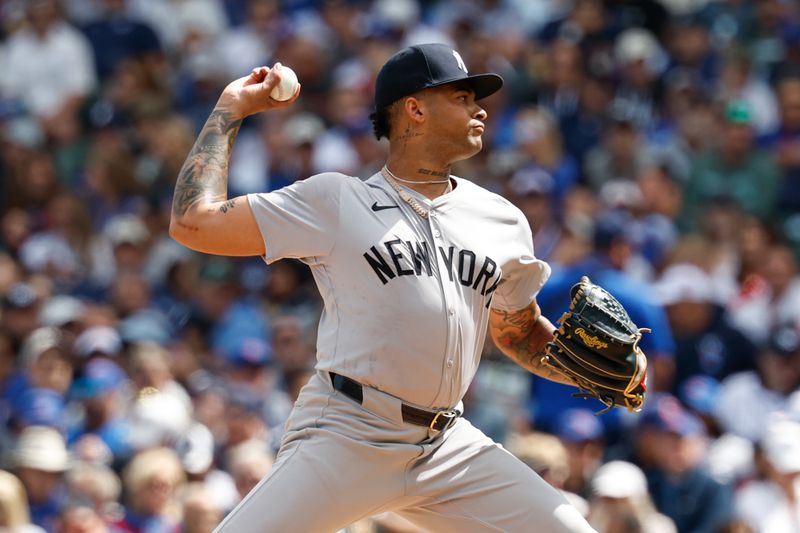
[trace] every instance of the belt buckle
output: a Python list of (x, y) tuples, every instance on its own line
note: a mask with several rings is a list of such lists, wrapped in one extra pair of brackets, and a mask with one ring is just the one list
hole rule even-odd
[[(449, 410), (445, 411), (440, 411), (436, 413), (429, 426), (429, 430), (436, 431), (441, 431), (448, 428), (451, 423), (458, 417), (458, 412), (454, 410)], [(434, 425), (435, 426), (440, 416), (447, 418), (447, 422), (446, 422), (444, 427), (440, 430), (435, 429)]]

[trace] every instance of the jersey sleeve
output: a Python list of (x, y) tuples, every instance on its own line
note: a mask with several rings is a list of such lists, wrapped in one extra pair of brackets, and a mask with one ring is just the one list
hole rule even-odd
[(503, 277), (497, 288), (492, 301), (491, 307), (498, 310), (510, 312), (517, 311), (526, 307), (532, 302), (549, 277), (551, 272), (550, 266), (545, 262), (536, 258), (534, 254), (532, 233), (528, 222), (521, 214), (516, 226), (518, 230), (517, 235), (508, 245), (513, 249), (509, 259), (503, 266)]
[(252, 194), (247, 196), (252, 211), (261, 232), (265, 245), (265, 261), (269, 263), (285, 258), (304, 259), (314, 257), (323, 257), (329, 254), (333, 247), (338, 233), (339, 219), (340, 192), (346, 176), (334, 173), (326, 173), (313, 176), (272, 192)]

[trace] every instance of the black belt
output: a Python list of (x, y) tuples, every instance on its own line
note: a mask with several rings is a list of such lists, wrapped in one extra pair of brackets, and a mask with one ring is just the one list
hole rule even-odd
[[(433, 411), (429, 411), (421, 409), (402, 403), (401, 408), (402, 417), (404, 422), (426, 427), (435, 431), (442, 431), (450, 427), (461, 414), (458, 410)], [(360, 404), (363, 404), (363, 386), (357, 382), (347, 377), (329, 372), (334, 389), (336, 389)]]

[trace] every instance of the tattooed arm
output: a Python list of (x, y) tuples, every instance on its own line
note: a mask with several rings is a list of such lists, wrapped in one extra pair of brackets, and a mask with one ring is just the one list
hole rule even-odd
[(552, 339), (555, 328), (551, 322), (541, 314), (538, 304), (534, 301), (527, 307), (517, 312), (508, 312), (492, 309), (489, 318), (489, 331), (494, 341), (500, 350), (519, 365), (537, 375), (550, 380), (570, 385), (575, 385), (560, 374), (541, 364), (540, 360), (544, 353), (545, 344)]
[(271, 90), (280, 80), (280, 64), (272, 68), (259, 67), (246, 77), (236, 80), (227, 86), (199, 135), (178, 176), (175, 187), (170, 225), (170, 235), (177, 241), (192, 249), (207, 253), (226, 255), (261, 255), (265, 254), (264, 241), (245, 196), (228, 199), (228, 166), (235, 139), (243, 119), (252, 114), (289, 105), (297, 98), (299, 91), (289, 101), (279, 102), (269, 97)]

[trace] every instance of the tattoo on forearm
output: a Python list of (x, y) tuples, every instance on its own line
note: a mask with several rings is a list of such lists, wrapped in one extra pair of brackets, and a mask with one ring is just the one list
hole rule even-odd
[(493, 311), (500, 317), (500, 321), (513, 333), (525, 333), (531, 328), (538, 317), (538, 313), (533, 308), (529, 307), (520, 311), (512, 313), (503, 311)]
[[(224, 200), (227, 196), (227, 187), (228, 167), (231, 151), (242, 120), (236, 119), (224, 108), (215, 108), (199, 135), (178, 176), (173, 199), (173, 214), (177, 217), (182, 217), (193, 206), (203, 199), (214, 201)], [(234, 206), (232, 204), (224, 209), (220, 208), (223, 213)]]
[(502, 351), (521, 366), (544, 378), (564, 383), (572, 383), (565, 380), (563, 376), (549, 367), (542, 364), (541, 360), (545, 353), (546, 344), (552, 340), (554, 327), (545, 317), (541, 316), (537, 305), (533, 304), (523, 310), (511, 313), (497, 310), (493, 310), (490, 316), (490, 325), (493, 337)]
[(416, 171), (420, 174), (430, 176), (434, 176), (446, 178), (451, 174), (449, 172), (437, 171), (429, 169), (420, 168)]

